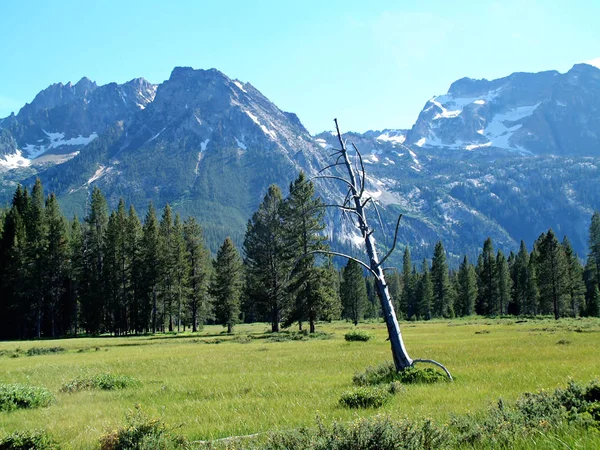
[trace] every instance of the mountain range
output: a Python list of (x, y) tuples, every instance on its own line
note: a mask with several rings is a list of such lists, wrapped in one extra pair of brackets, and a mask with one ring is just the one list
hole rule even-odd
[[(151, 200), (158, 209), (168, 203), (183, 215), (193, 214), (200, 220), (213, 251), (228, 234), (241, 244), (246, 222), (272, 182), (285, 188), (301, 169), (312, 175), (325, 165), (332, 148), (338, 147), (337, 138), (329, 131), (312, 137), (295, 114), (281, 110), (249, 83), (231, 79), (216, 69), (200, 70), (177, 67), (160, 86), (139, 78), (120, 84), (98, 85), (85, 77), (76, 84), (53, 84), (14, 114), (0, 120), (0, 202), (9, 202), (17, 183), (30, 184), (39, 176), (47, 190), (56, 192), (67, 215), (84, 215), (92, 185), (100, 187), (113, 207), (120, 197), (143, 212)], [(464, 78), (453, 83), (447, 93), (428, 100), (412, 128), (344, 134), (346, 139), (360, 149), (366, 164), (369, 192), (376, 201), (384, 232), (376, 234), (379, 244), (389, 243), (397, 214), (403, 213), (399, 242), (409, 245), (415, 257), (430, 257), (436, 240), (442, 239), (453, 263), (463, 254), (475, 255), (488, 235), (505, 251), (516, 249), (521, 238), (529, 245), (542, 232), (552, 227), (559, 235), (567, 234), (581, 257), (587, 252), (587, 230), (592, 212), (600, 206), (600, 69), (580, 63), (567, 72), (518, 73), (493, 81)], [(358, 234), (348, 222), (334, 212), (327, 216), (328, 233), (337, 248), (353, 249), (359, 243)], [(329, 202), (344, 195), (340, 186), (316, 180), (318, 192)]]

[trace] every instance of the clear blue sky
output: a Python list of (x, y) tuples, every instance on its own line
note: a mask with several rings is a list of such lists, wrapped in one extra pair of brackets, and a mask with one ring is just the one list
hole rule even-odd
[(453, 81), (464, 76), (493, 79), (518, 71), (567, 70), (575, 63), (600, 57), (600, 1), (460, 0), (403, 1), (329, 0), (290, 2), (283, 1), (121, 0), (79, 1), (61, 0), (0, 0), (0, 118), (30, 102), (37, 92), (56, 82), (75, 82), (85, 75), (101, 84), (126, 81), (141, 76), (156, 84), (168, 78), (174, 65), (206, 69), (215, 67), (231, 77), (250, 82), (282, 109), (296, 113), (312, 134), (332, 128), (332, 118), (338, 117), (344, 130), (364, 131), (371, 129), (410, 127), (428, 98), (445, 92)]

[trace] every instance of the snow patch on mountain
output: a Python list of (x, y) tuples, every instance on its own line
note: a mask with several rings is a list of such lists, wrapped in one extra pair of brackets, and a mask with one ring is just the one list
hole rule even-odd
[(0, 157), (0, 169), (8, 170), (30, 166), (31, 164), (31, 160), (23, 156), (21, 150), (17, 149), (15, 154), (7, 154)]
[(105, 168), (107, 167), (101, 165), (95, 172), (87, 181), (84, 185), (89, 185), (95, 181), (99, 179), (111, 170), (111, 168)]
[(88, 137), (80, 135), (76, 137), (65, 140), (65, 133), (59, 132), (48, 132), (44, 130), (43, 131), (49, 139), (50, 143), (46, 145), (40, 145), (26, 144), (22, 150), (25, 150), (29, 159), (35, 159), (37, 158), (49, 150), (64, 146), (80, 146), (82, 147), (88, 144), (98, 137), (98, 133), (92, 132)]
[(389, 142), (393, 144), (402, 144), (405, 142), (406, 138), (406, 134), (395, 133), (393, 132), (387, 131), (380, 134), (377, 138), (376, 136), (376, 140), (380, 141)]

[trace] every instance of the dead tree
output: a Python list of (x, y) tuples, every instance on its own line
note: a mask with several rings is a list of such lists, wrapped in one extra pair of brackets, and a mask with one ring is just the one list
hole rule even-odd
[[(374, 276), (377, 293), (380, 301), (390, 340), (395, 367), (397, 371), (401, 371), (419, 362), (426, 362), (434, 364), (442, 368), (451, 380), (451, 373), (441, 364), (433, 360), (421, 359), (411, 359), (406, 349), (385, 278), (383, 265), (393, 252), (396, 245), (401, 217), (401, 214), (396, 223), (393, 244), (385, 256), (380, 260), (377, 251), (373, 234), (374, 230), (369, 226), (366, 212), (370, 202), (375, 208), (375, 203), (372, 197), (365, 193), (366, 174), (362, 157), (357, 147), (353, 143), (353, 148), (356, 154), (355, 167), (351, 162), (347, 149), (346, 144), (341, 135), (337, 120), (334, 119), (340, 148), (330, 156), (335, 162), (323, 168), (315, 178), (335, 180), (344, 184), (347, 189), (347, 194), (342, 204), (326, 205), (340, 209), (354, 218), (355, 223), (361, 234), (365, 244), (365, 250), (368, 257), (368, 264), (348, 255), (329, 251), (314, 251), (343, 257), (354, 260), (364, 267)], [(341, 166), (342, 175), (330, 171)]]

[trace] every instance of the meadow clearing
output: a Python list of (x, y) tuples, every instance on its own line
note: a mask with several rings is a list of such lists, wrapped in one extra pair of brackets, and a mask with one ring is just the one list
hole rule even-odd
[[(600, 377), (600, 319), (499, 319), (467, 318), (426, 322), (402, 322), (401, 326), (408, 351), (412, 358), (430, 358), (442, 362), (453, 374), (455, 382), (430, 385), (410, 385), (380, 409), (353, 410), (339, 406), (340, 395), (351, 387), (353, 374), (392, 358), (385, 325), (377, 322), (359, 324), (358, 328), (375, 336), (369, 342), (346, 342), (343, 335), (354, 327), (345, 322), (319, 324), (316, 330), (325, 333), (318, 338), (288, 339), (290, 335), (269, 333), (265, 324), (237, 325), (234, 335), (225, 335), (221, 326), (207, 326), (200, 332), (146, 336), (81, 338), (37, 341), (0, 342), (0, 383), (17, 383), (48, 388), (57, 399), (50, 407), (0, 412), (0, 437), (16, 430), (39, 428), (49, 430), (65, 448), (84, 449), (97, 447), (99, 437), (108, 430), (123, 424), (126, 412), (138, 404), (151, 416), (159, 417), (191, 441), (206, 440), (314, 425), (317, 414), (326, 423), (384, 413), (397, 418), (430, 418), (442, 424), (453, 414), (484, 411), (501, 399), (509, 403), (525, 392), (564, 387), (570, 379), (584, 383)], [(71, 393), (61, 391), (61, 387), (73, 379), (106, 373), (132, 376), (141, 382), (137, 386), (115, 391), (87, 390)], [(600, 434), (571, 435), (567, 448), (600, 447)], [(60, 347), (65, 351), (27, 356), (28, 349)]]

